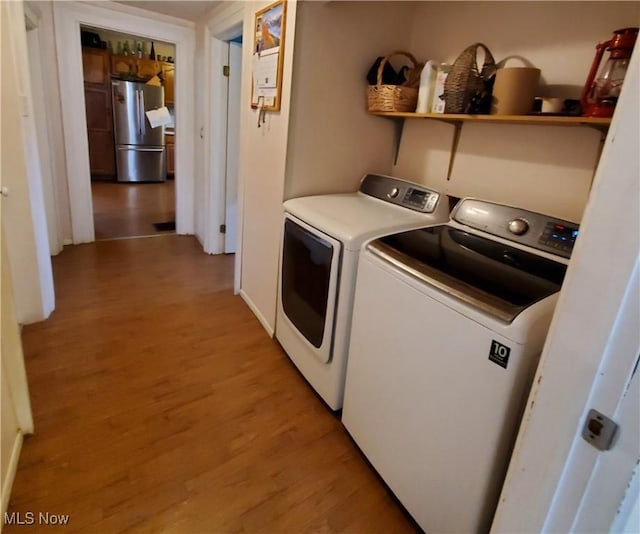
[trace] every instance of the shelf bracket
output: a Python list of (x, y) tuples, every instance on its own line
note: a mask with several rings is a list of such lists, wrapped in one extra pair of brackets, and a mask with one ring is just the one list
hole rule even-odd
[(447, 174), (447, 181), (450, 181), (454, 162), (460, 138), (462, 127), (462, 121), (458, 122), (454, 122), (454, 132), (450, 154), (450, 156)]
[(399, 153), (403, 132), (405, 120), (404, 118), (393, 118), (394, 128), (394, 160), (393, 165), (395, 166), (397, 164)]

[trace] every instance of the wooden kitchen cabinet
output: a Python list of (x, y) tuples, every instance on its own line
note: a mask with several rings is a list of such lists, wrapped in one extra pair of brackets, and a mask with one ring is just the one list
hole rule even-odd
[(155, 60), (147, 59), (138, 59), (138, 76), (145, 78), (150, 78), (160, 73), (161, 71), (161, 62)]
[(164, 81), (165, 95), (165, 104), (170, 105), (174, 105), (174, 93), (175, 71), (175, 64), (163, 62), (162, 65), (162, 73)]
[(162, 71), (162, 63), (156, 60), (142, 58), (138, 58), (134, 56), (129, 56), (113, 55), (111, 58), (111, 73), (116, 76), (130, 74), (135, 75), (141, 78), (150, 78), (158, 74)]
[(115, 163), (115, 153), (112, 112), (111, 93), (107, 84), (91, 84), (85, 83), (85, 106), (89, 149), (90, 169), (91, 175), (102, 176), (115, 176), (116, 172)]
[(86, 47), (82, 48), (83, 74), (84, 82), (96, 84), (105, 84), (109, 82), (110, 67), (109, 52), (106, 50)]
[(84, 47), (82, 51), (85, 107), (90, 166), (91, 176), (108, 177), (114, 177), (116, 173), (111, 94), (110, 78), (111, 68), (110, 54), (106, 50)]
[(134, 74), (136, 73), (137, 62), (137, 58), (133, 56), (126, 56), (112, 55), (111, 58), (111, 72), (113, 75)]
[(165, 135), (166, 151), (166, 159), (167, 177), (175, 177), (175, 135)]
[(113, 177), (116, 175), (115, 161), (115, 150), (113, 132), (111, 131), (88, 130), (89, 160), (90, 158), (90, 171), (92, 176)]
[(165, 104), (170, 105), (174, 105), (175, 64), (166, 62), (130, 56), (113, 55), (111, 58), (111, 74), (115, 76), (130, 75), (134, 75), (143, 79), (149, 79), (155, 75), (161, 74), (164, 81)]
[(88, 129), (103, 130), (101, 131), (112, 130), (111, 109), (111, 104), (110, 93), (104, 87), (99, 87), (85, 86), (85, 101), (87, 125)]

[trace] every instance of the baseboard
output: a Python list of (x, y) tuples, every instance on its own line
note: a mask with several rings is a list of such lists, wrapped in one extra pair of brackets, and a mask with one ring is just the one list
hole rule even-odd
[(269, 324), (261, 313), (252, 301), (241, 288), (239, 293), (241, 297), (245, 302), (260, 322), (263, 327), (267, 332), (272, 339), (274, 335), (274, 330)]
[(5, 480), (2, 481), (2, 500), (1, 504), (2, 516), (4, 519), (4, 514), (7, 509), (15, 476), (17, 471), (20, 454), (23, 442), (23, 434), (19, 429), (14, 443)]

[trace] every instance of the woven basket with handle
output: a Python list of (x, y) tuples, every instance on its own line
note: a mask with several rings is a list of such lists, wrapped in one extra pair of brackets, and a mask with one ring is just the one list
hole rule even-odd
[[(475, 94), (483, 89), (483, 82), (489, 78), (496, 68), (495, 61), (489, 49), (483, 43), (475, 43), (464, 50), (458, 57), (453, 64), (446, 80), (444, 93), (445, 105), (445, 113), (466, 113), (471, 99)], [(485, 53), (484, 63), (482, 69), (478, 71), (477, 56), (479, 47), (483, 49)]]
[[(367, 91), (368, 111), (396, 112), (412, 112), (416, 110), (421, 67), (413, 55), (407, 52), (401, 51), (397, 51), (383, 58), (380, 63), (377, 74), (377, 84), (368, 86)], [(395, 55), (404, 55), (412, 62), (413, 67), (408, 70), (406, 80), (403, 85), (396, 85), (382, 84), (382, 75), (384, 67), (388, 60)]]

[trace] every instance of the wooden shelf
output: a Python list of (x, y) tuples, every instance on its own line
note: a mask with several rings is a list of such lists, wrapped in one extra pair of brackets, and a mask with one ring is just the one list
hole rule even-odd
[(599, 129), (608, 128), (611, 122), (611, 118), (574, 117), (570, 116), (534, 115), (479, 115), (457, 114), (433, 114), (435, 113), (424, 114), (405, 112), (369, 112), (373, 115), (391, 118), (406, 119), (431, 119), (454, 123), (476, 122), (485, 123), (519, 124), (538, 125), (567, 126), (591, 126)]
[(378, 116), (392, 120), (395, 124), (395, 131), (394, 164), (397, 163), (405, 119), (416, 119), (435, 120), (453, 125), (455, 130), (453, 136), (447, 179), (449, 181), (463, 123), (508, 124), (554, 126), (591, 127), (600, 131), (603, 142), (611, 120), (610, 118), (579, 117), (546, 115), (481, 115), (459, 114), (441, 114), (433, 113), (423, 114), (412, 112), (368, 112), (372, 115)]

